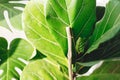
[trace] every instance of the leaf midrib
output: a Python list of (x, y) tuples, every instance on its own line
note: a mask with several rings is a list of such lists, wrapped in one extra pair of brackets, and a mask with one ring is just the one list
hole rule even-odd
[(67, 10), (63, 7), (62, 6), (58, 1), (58, 0), (55, 1), (59, 4), (61, 8), (67, 12)]

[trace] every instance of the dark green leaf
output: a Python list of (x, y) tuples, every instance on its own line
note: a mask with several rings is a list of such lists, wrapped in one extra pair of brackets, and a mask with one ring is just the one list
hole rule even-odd
[[(33, 51), (33, 47), (27, 42), (24, 40), (20, 39), (16, 39), (11, 42), (10, 46), (7, 45), (7, 41), (3, 38), (0, 38), (0, 79), (3, 80), (9, 80), (13, 79), (13, 78), (18, 80), (20, 76), (16, 70), (16, 68), (20, 68), (18, 69), (22, 70), (26, 64), (23, 62), (21, 61), (25, 60), (27, 60), (25, 61), (29, 60), (32, 55)], [(6, 48), (10, 47), (9, 48), (9, 49)]]
[(99, 44), (104, 42), (110, 39), (116, 35), (116, 34), (120, 29), (120, 8), (119, 10), (120, 6), (120, 0), (110, 0), (106, 7), (106, 9), (104, 17), (98, 22), (97, 23), (93, 34), (91, 38), (88, 43), (90, 48), (88, 50), (86, 53), (89, 53), (94, 50), (98, 48)]
[(99, 48), (93, 51), (89, 54), (86, 54), (83, 58), (82, 56), (81, 60), (77, 60), (79, 61), (82, 62), (80, 61), (84, 62), (95, 61), (100, 60), (104, 60), (118, 58), (120, 57), (120, 31), (116, 36), (108, 41), (105, 42), (99, 46)]

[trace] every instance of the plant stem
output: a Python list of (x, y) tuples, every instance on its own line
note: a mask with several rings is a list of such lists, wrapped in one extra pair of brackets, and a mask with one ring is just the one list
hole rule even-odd
[(68, 60), (68, 68), (69, 76), (69, 80), (73, 80), (73, 76), (72, 67), (72, 39), (71, 28), (70, 27), (66, 27), (67, 36), (68, 40), (68, 56), (67, 54)]

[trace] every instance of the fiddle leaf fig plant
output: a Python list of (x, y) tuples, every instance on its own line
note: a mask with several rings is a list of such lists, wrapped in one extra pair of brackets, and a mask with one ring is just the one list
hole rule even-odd
[[(119, 14), (120, 16), (120, 10), (117, 8), (120, 8), (120, 1), (118, 0), (110, 0), (108, 4), (106, 5), (106, 9), (105, 14), (102, 19), (97, 22), (96, 21), (96, 0), (88, 1), (90, 0), (32, 0), (27, 4), (23, 14), (24, 31), (25, 31), (27, 37), (38, 50), (43, 54), (47, 56), (46, 58), (48, 58), (52, 59), (54, 64), (59, 65), (59, 67), (65, 69), (66, 66), (68, 70), (67, 76), (68, 74), (69, 80), (78, 79), (80, 79), (75, 77), (81, 73), (78, 73), (86, 70), (84, 70), (86, 66), (81, 63), (88, 62), (90, 62), (88, 57), (93, 54), (97, 49), (101, 48), (101, 44), (109, 43), (111, 41), (108, 41), (117, 37), (114, 36), (119, 33), (120, 29), (120, 25), (119, 23), (120, 19)], [(95, 61), (101, 59), (101, 60), (105, 59), (109, 59), (110, 55), (109, 57), (110, 50), (106, 51), (106, 50), (109, 46), (104, 45), (103, 48), (102, 53), (107, 54), (108, 54), (108, 57), (102, 58), (95, 59), (94, 60), (94, 56), (92, 56), (93, 60), (90, 60), (91, 61)], [(119, 57), (120, 50), (116, 50), (118, 51), (114, 53), (111, 53), (111, 56), (115, 54), (118, 55), (110, 58), (112, 59), (116, 57)], [(27, 74), (21, 75), (24, 76), (29, 75), (25, 72), (27, 72), (27, 68), (22, 72)], [(45, 79), (45, 77), (36, 76), (32, 79), (42, 78)], [(57, 79), (56, 75), (52, 73), (50, 77), (55, 78)], [(62, 76), (58, 79), (63, 80)], [(43, 74), (44, 76), (48, 76), (47, 74)], [(114, 43), (112, 46), (116, 46), (118, 44), (114, 45)], [(70, 29), (66, 31), (66, 28)], [(100, 53), (96, 52), (96, 54), (98, 53), (98, 56)], [(34, 72), (35, 75), (37, 72)], [(46, 73), (49, 71), (45, 71)], [(104, 47), (107, 47), (107, 48), (103, 49), (105, 48)], [(38, 75), (40, 75), (40, 74), (36, 74)]]
[[(3, 15), (3, 11), (5, 14), (8, 9), (8, 13), (12, 13), (8, 16), (10, 17), (10, 21), (16, 29), (21, 25), (23, 26), (23, 30), (27, 38), (27, 41), (20, 39), (14, 39), (9, 46), (4, 38), (0, 37), (0, 80), (38, 80), (115, 80), (120, 80), (120, 69), (119, 71), (120, 65), (120, 10), (120, 0), (109, 0), (105, 7), (100, 7), (96, 6), (96, 0), (32, 0), (27, 3), (23, 12), (22, 16), (21, 15), (21, 11), (13, 11), (17, 9), (12, 8), (15, 4), (21, 7), (25, 6), (10, 0), (1, 0), (0, 3), (0, 26), (8, 27), (8, 21), (6, 25), (6, 23)], [(20, 19), (19, 17), (23, 17), (22, 18), (22, 24), (18, 25), (20, 23), (16, 21)], [(24, 61), (27, 61), (29, 64), (25, 65)], [(15, 26), (11, 21), (15, 21)], [(23, 1), (19, 0), (17, 1)]]

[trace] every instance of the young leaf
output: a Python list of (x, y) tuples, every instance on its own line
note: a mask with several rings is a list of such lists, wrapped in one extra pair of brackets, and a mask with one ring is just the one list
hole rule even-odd
[(111, 61), (105, 62), (101, 65), (103, 66), (101, 66), (92, 73), (91, 75), (87, 76), (83, 76), (77, 77), (77, 79), (75, 80), (119, 80), (120, 78), (120, 68), (119, 70), (120, 66), (120, 61), (119, 60), (117, 61)]
[[(0, 79), (3, 80), (12, 80), (13, 78), (18, 80), (20, 77), (20, 75), (19, 75), (17, 70), (19, 69), (22, 70), (26, 64), (22, 61), (26, 61), (29, 60), (32, 55), (34, 49), (33, 48), (29, 43), (24, 40), (20, 39), (16, 39), (11, 42), (10, 46), (8, 46), (7, 42), (4, 38), (0, 38)], [(9, 49), (6, 48), (9, 47)]]
[(43, 2), (42, 4), (40, 0), (33, 0), (29, 2), (26, 7), (23, 14), (24, 29), (26, 34), (28, 38), (37, 49), (42, 53), (48, 57), (49, 57), (58, 62), (59, 63), (66, 65), (67, 65), (67, 60), (65, 54), (67, 54), (63, 52), (63, 50), (58, 43), (54, 38), (52, 34), (51, 34), (47, 25), (46, 22), (44, 12), (45, 14), (44, 10), (44, 7)]
[(119, 24), (120, 20), (120, 8), (119, 10), (120, 6), (120, 0), (110, 0), (108, 4), (106, 5), (106, 9), (104, 17), (98, 22), (97, 23), (93, 34), (91, 38), (88, 43), (89, 44), (89, 48), (87, 52), (85, 53), (89, 53), (97, 48), (98, 48), (99, 44), (104, 42), (110, 39), (116, 35), (116, 34), (120, 29), (120, 22)]
[(15, 0), (17, 1), (13, 0), (13, 2), (10, 0), (0, 0), (0, 26), (1, 26), (5, 27), (9, 29), (9, 26), (8, 21), (5, 20), (5, 16), (7, 15), (4, 15), (5, 11), (9, 12), (8, 13), (8, 16), (11, 24), (14, 28), (18, 29), (22, 29), (21, 16), (22, 11), (16, 8), (16, 7), (21, 8), (23, 8), (25, 5), (21, 3), (16, 3), (19, 1), (24, 1), (22, 0)]
[(68, 77), (61, 72), (60, 70), (60, 66), (57, 65), (53, 63), (49, 60), (46, 58), (43, 59), (34, 61), (30, 63), (25, 67), (21, 76), (20, 80), (68, 80)]
[(79, 39), (76, 41), (76, 51), (79, 53), (83, 53), (84, 52), (85, 44), (85, 40), (81, 38), (77, 38)]

